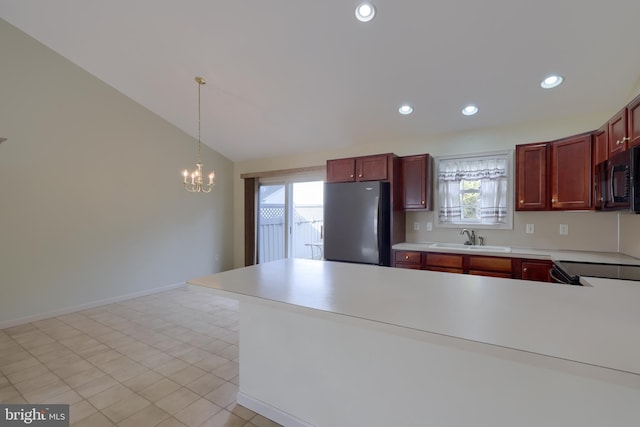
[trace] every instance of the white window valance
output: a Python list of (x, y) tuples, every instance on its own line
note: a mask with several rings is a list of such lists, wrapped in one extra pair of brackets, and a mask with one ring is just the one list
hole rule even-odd
[(507, 178), (507, 158), (497, 158), (477, 159), (471, 160), (461, 159), (441, 161), (438, 177), (438, 181), (451, 181), (472, 180)]

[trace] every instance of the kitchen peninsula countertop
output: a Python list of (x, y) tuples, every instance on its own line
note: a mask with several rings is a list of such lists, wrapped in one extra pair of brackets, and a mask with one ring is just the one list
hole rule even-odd
[[(590, 279), (591, 287), (582, 287), (516, 280), (323, 261), (292, 259), (271, 262), (194, 279), (187, 283), (213, 288), (226, 297), (301, 307), (325, 316), (341, 315), (420, 332), (435, 334), (612, 369), (640, 376), (640, 309), (640, 284), (636, 282), (601, 279)], [(514, 252), (505, 256), (520, 255)]]
[(435, 242), (406, 243), (406, 242), (393, 245), (392, 249), (396, 250), (445, 253), (457, 253), (479, 255), (503, 257), (514, 257), (536, 259), (544, 259), (554, 261), (568, 261), (598, 263), (625, 264), (640, 265), (640, 259), (629, 256), (622, 253), (586, 251), (540, 249), (511, 247), (511, 252), (483, 251), (482, 247), (478, 247), (471, 253), (466, 250), (461, 250), (453, 248), (431, 247)]

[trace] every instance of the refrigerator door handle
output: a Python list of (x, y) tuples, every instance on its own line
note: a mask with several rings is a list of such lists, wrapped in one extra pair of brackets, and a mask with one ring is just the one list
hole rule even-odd
[(380, 237), (382, 235), (381, 224), (382, 226), (382, 221), (380, 217), (380, 200), (379, 196), (376, 196), (375, 199), (374, 219), (375, 223), (374, 232), (375, 232), (378, 249), (378, 253), (381, 253), (382, 243)]

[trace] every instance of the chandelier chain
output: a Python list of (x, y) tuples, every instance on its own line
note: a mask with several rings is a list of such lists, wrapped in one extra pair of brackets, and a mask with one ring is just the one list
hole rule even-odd
[(203, 165), (200, 159), (201, 159), (201, 86), (206, 83), (205, 79), (201, 77), (196, 77), (195, 80), (198, 84), (198, 146), (196, 167), (190, 174), (188, 170), (183, 170), (183, 183), (185, 190), (192, 193), (199, 192), (207, 193), (211, 192), (212, 188), (215, 184), (215, 175), (213, 171), (208, 175), (209, 182), (205, 183), (203, 179)]
[(204, 80), (201, 81), (197, 79), (196, 80), (198, 83), (198, 146), (197, 163), (200, 163), (201, 147), (201, 87), (203, 83), (204, 85)]

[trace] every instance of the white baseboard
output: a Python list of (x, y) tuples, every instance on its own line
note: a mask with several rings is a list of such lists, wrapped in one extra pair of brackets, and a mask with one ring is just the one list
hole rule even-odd
[(314, 427), (314, 426), (294, 416), (280, 410), (266, 403), (252, 397), (241, 392), (237, 392), (237, 403), (269, 419), (286, 427)]
[(132, 293), (91, 302), (45, 313), (28, 316), (4, 321), (0, 321), (0, 329), (3, 329), (42, 320), (84, 310), (135, 298), (162, 292), (186, 286), (186, 282), (182, 282), (174, 284)]

